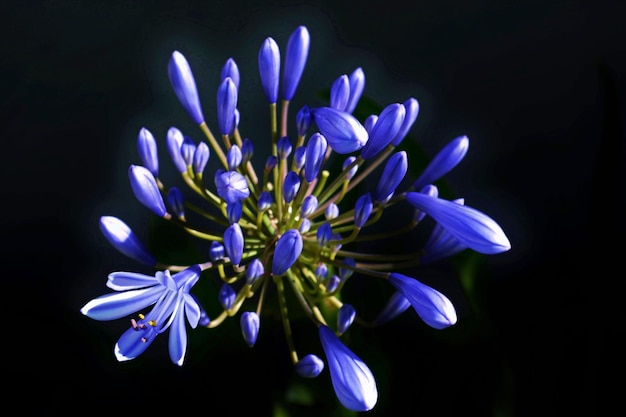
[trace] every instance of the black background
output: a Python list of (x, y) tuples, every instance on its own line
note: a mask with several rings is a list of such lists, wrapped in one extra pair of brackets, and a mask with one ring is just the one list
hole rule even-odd
[[(461, 344), (433, 334), (409, 317), (365, 336), (381, 342), (376, 350), (361, 349), (382, 384), (379, 406), (370, 415), (475, 416), (605, 415), (622, 390), (623, 276), (620, 259), (624, 248), (624, 143), (626, 84), (626, 10), (620, 1), (520, 1), (362, 2), (339, 6), (332, 2), (241, 2), (63, 1), (0, 2), (0, 124), (2, 187), (3, 326), (2, 397), (21, 409), (54, 416), (70, 412), (119, 411), (122, 415), (170, 408), (216, 416), (219, 409), (270, 416), (275, 401), (285, 401), (283, 385), (290, 374), (279, 342), (259, 343), (255, 349), (226, 349), (207, 336), (205, 346), (192, 345), (192, 359), (180, 370), (168, 361), (165, 346), (155, 346), (133, 363), (118, 364), (110, 350), (125, 324), (96, 323), (77, 311), (88, 300), (107, 291), (103, 283), (110, 271), (137, 268), (107, 245), (99, 233), (96, 220), (105, 213), (121, 216), (141, 231), (146, 212), (134, 202), (125, 176), (129, 163), (136, 163), (135, 140), (139, 128), (146, 125), (163, 141), (168, 125), (192, 126), (169, 88), (165, 66), (172, 49), (183, 50), (192, 63), (205, 103), (213, 102), (220, 67), (230, 55), (238, 62), (248, 89), (240, 98), (240, 107), (259, 108), (263, 102), (258, 85), (256, 55), (263, 38), (273, 36), (282, 46), (296, 25), (307, 25), (312, 41), (309, 62), (299, 94), (330, 86), (335, 77), (362, 65), (367, 76), (366, 95), (383, 104), (416, 96), (422, 109), (410, 135), (431, 154), (460, 133), (470, 136), (470, 153), (449, 176), (450, 184), (466, 198), (466, 203), (485, 211), (503, 226), (513, 244), (511, 252), (487, 258), (488, 275), (481, 280), (481, 303), (488, 327), (468, 329)], [(329, 395), (288, 415), (341, 415), (326, 374), (310, 384)], [(242, 111), (242, 124), (256, 120)], [(208, 103), (204, 114), (215, 110)]]

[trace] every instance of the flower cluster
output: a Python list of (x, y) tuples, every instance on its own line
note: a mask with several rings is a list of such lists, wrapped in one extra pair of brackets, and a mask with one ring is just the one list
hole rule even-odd
[[(168, 154), (183, 180), (205, 205), (196, 204), (176, 186), (167, 186), (160, 174), (156, 137), (146, 128), (139, 129), (137, 147), (141, 163), (128, 167), (130, 186), (138, 201), (156, 215), (206, 242), (206, 256), (192, 265), (172, 265), (158, 261), (126, 223), (114, 216), (102, 216), (99, 225), (104, 236), (118, 251), (155, 271), (153, 276), (132, 272), (111, 272), (107, 285), (115, 292), (90, 300), (80, 311), (95, 320), (112, 320), (137, 315), (115, 346), (114, 352), (120, 362), (139, 356), (157, 336), (169, 329), (169, 351), (172, 362), (183, 365), (187, 344), (187, 322), (191, 328), (214, 328), (228, 318), (238, 316), (244, 343), (253, 347), (259, 338), (264, 299), (273, 291), (278, 301), (285, 337), (296, 373), (306, 378), (316, 378), (327, 367), (338, 401), (352, 411), (372, 410), (379, 398), (375, 378), (366, 364), (340, 339), (353, 323), (383, 324), (412, 307), (426, 325), (439, 330), (455, 324), (458, 316), (450, 299), (436, 289), (398, 271), (403, 268), (429, 263), (468, 250), (490, 255), (510, 250), (510, 243), (500, 226), (484, 213), (464, 204), (464, 199), (448, 200), (440, 198), (435, 183), (464, 158), (470, 141), (463, 135), (445, 145), (417, 178), (404, 190), (397, 189), (407, 181), (408, 153), (399, 147), (418, 116), (419, 106), (415, 97), (391, 104), (360, 122), (353, 114), (366, 84), (362, 67), (338, 77), (331, 86), (328, 106), (302, 106), (292, 117), (288, 111), (307, 62), (310, 40), (308, 29), (301, 25), (290, 34), (283, 57), (276, 41), (268, 36), (257, 53), (260, 81), (268, 106), (271, 130), (266, 138), (255, 139), (270, 151), (263, 166), (253, 163), (254, 142), (240, 132), (238, 102), (240, 75), (236, 62), (230, 57), (223, 66), (217, 93), (217, 135), (208, 127), (192, 71), (183, 53), (174, 50), (168, 65), (169, 80), (180, 103), (207, 139), (198, 143), (172, 126), (166, 136)], [(358, 316), (354, 306), (342, 301), (341, 292), (351, 276), (388, 281), (393, 295), (372, 321)], [(432, 218), (430, 235), (418, 252), (389, 255), (346, 250), (350, 244), (362, 241), (383, 241), (411, 231), (427, 217)], [(313, 353), (301, 354), (292, 336), (288, 298), (292, 297), (317, 329), (324, 359)], [(390, 206), (407, 203), (412, 210), (405, 227), (367, 234)], [(220, 311), (207, 313), (191, 290), (200, 280), (216, 284)], [(205, 182), (205, 170), (212, 154), (221, 166)], [(341, 169), (331, 178), (330, 161), (338, 161)], [(334, 308), (333, 320), (325, 313)], [(295, 126), (287, 126), (291, 116)]]

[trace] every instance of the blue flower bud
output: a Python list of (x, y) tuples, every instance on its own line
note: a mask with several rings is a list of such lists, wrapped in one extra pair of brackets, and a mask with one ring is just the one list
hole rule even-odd
[(215, 262), (219, 261), (223, 259), (225, 255), (225, 250), (224, 245), (220, 242), (216, 241), (212, 241), (210, 246), (209, 253), (210, 257), (213, 262)]
[(237, 90), (239, 89), (240, 81), (240, 73), (237, 65), (233, 58), (228, 58), (221, 70), (221, 78), (222, 82), (225, 78), (230, 78), (234, 84)]
[(230, 260), (233, 265), (239, 265), (243, 254), (244, 238), (241, 227), (238, 223), (233, 223), (225, 230), (223, 238), (225, 251)]
[[(342, 165), (342, 169), (344, 170), (348, 168), (356, 159), (356, 157), (354, 156), (348, 156), (344, 161)], [(355, 164), (349, 171), (346, 175), (346, 179), (349, 180), (353, 178), (356, 173), (358, 169), (358, 165)]]
[(236, 297), (236, 293), (230, 284), (226, 283), (223, 283), (219, 290), (218, 297), (220, 303), (222, 307), (226, 310), (230, 310), (234, 304)]
[(231, 171), (217, 170), (215, 176), (215, 183), (217, 188), (217, 192), (220, 197), (228, 203), (240, 201), (248, 197), (250, 193), (247, 181), (243, 175), (235, 171)]
[[(342, 281), (346, 281), (348, 278), (352, 276), (354, 272), (352, 268), (348, 268), (340, 267), (339, 270), (339, 275), (342, 280)], [(343, 264), (351, 267), (355, 267), (356, 263), (355, 259), (350, 257), (345, 257), (342, 262)]]
[(328, 222), (324, 222), (318, 229), (316, 233), (317, 241), (318, 245), (321, 247), (325, 246), (332, 237), (332, 230), (331, 226)]
[(210, 150), (208, 146), (205, 142), (200, 142), (196, 148), (193, 158), (193, 166), (195, 174), (201, 174), (203, 173), (210, 156)]
[(378, 120), (378, 115), (373, 114), (369, 116), (368, 116), (364, 122), (363, 125), (367, 132), (368, 132), (370, 135), (373, 128), (377, 122)]
[(444, 175), (457, 165), (464, 157), (467, 152), (469, 145), (469, 140), (467, 136), (460, 136), (454, 139), (441, 149), (413, 184), (413, 188), (418, 190), (427, 184), (433, 183)]
[(111, 245), (123, 254), (145, 265), (153, 267), (157, 264), (157, 261), (147, 248), (138, 238), (126, 223), (116, 217), (110, 216), (102, 216), (99, 221), (100, 229), (102, 233)]
[(316, 132), (309, 138), (306, 149), (305, 156), (306, 160), (304, 168), (306, 181), (311, 183), (318, 175), (324, 160), (327, 149), (327, 140), (321, 133)]
[(407, 171), (408, 167), (407, 155), (405, 151), (400, 151), (391, 156), (388, 160), (385, 166), (374, 195), (375, 201), (380, 202), (386, 202), (393, 194), (398, 186), (402, 181)]
[(204, 118), (202, 111), (195, 80), (193, 74), (186, 58), (179, 51), (174, 51), (172, 54), (168, 64), (168, 74), (170, 82), (178, 99), (191, 118), (196, 124), (200, 124), (204, 122)]
[(234, 113), (233, 121), (229, 134), (231, 134), (237, 129), (240, 122), (240, 113), (238, 109), (236, 107), (233, 113)]
[(159, 171), (159, 164), (156, 141), (152, 133), (144, 127), (142, 127), (138, 135), (137, 144), (138, 152), (143, 165), (156, 177), (158, 177)]
[(373, 374), (364, 362), (341, 342), (340, 340), (330, 328), (324, 325), (319, 325), (319, 336), (327, 361), (334, 390), (339, 400), (343, 406), (352, 411), (368, 411), (374, 407), (378, 398), (378, 392)]
[(301, 170), (305, 163), (306, 159), (306, 146), (300, 146), (295, 149), (293, 157), (294, 170), (299, 171)]
[(184, 202), (184, 196), (182, 192), (179, 188), (175, 187), (171, 187), (167, 194), (167, 198), (168, 204), (171, 210), (177, 217), (181, 219), (185, 217)]
[(352, 113), (356, 107), (364, 89), (365, 83), (365, 76), (363, 71), (361, 67), (357, 67), (349, 76), (350, 86), (350, 96), (347, 104), (344, 110), (349, 113)]
[(411, 305), (408, 299), (400, 292), (396, 290), (391, 296), (381, 311), (374, 320), (374, 324), (378, 326), (386, 323), (398, 316), (409, 308)]
[(233, 144), (227, 152), (226, 158), (227, 160), (228, 170), (234, 171), (238, 168), (241, 163), (243, 159), (243, 155), (238, 145)]
[[(467, 249), (467, 246), (461, 242), (438, 223), (436, 223), (431, 232), (425, 244), (423, 249), (425, 253), (420, 259), (420, 264), (428, 264), (453, 255)], [(464, 204), (464, 199), (460, 198), (452, 201), (458, 204)]]
[(178, 129), (174, 127), (169, 127), (167, 134), (167, 141), (168, 151), (173, 162), (175, 166), (180, 173), (183, 173), (187, 171), (187, 166), (185, 161), (181, 153), (181, 147), (183, 143), (184, 139), (182, 132)]
[(264, 272), (264, 266), (262, 262), (257, 258), (256, 258), (248, 264), (246, 268), (246, 284), (253, 285), (259, 278), (263, 276)]
[(299, 26), (290, 36), (287, 43), (283, 77), (282, 95), (283, 99), (288, 101), (292, 99), (299, 82), (305, 66), (308, 55), (310, 43), (310, 37), (307, 28), (303, 26)]
[(297, 373), (301, 376), (307, 378), (315, 378), (323, 371), (324, 367), (324, 362), (317, 356), (313, 354), (307, 354), (295, 364), (295, 368)]
[(163, 217), (167, 214), (166, 207), (154, 177), (148, 169), (142, 166), (136, 165), (130, 165), (128, 173), (132, 190), (138, 201), (153, 212), (159, 217)]
[(272, 104), (277, 102), (279, 82), (280, 64), (280, 52), (277, 43), (269, 36), (263, 43), (259, 51), (258, 58), (258, 64), (262, 87), (266, 98), (269, 103)]
[(273, 200), (271, 193), (267, 191), (264, 191), (260, 193), (257, 205), (259, 211), (264, 212), (270, 208), (272, 204)]
[(247, 311), (242, 313), (240, 320), (240, 324), (244, 341), (249, 345), (247, 346), (253, 347), (256, 342), (258, 335), (260, 324), (260, 319), (256, 312)]
[(511, 246), (507, 237), (499, 225), (491, 218), (485, 214), (473, 208), (446, 200), (415, 192), (408, 192), (405, 199), (415, 207), (426, 213), (469, 248), (477, 252), (487, 254), (494, 254), (508, 251)]
[(228, 219), (230, 224), (237, 223), (240, 219), (242, 215), (242, 203), (241, 201), (237, 201), (232, 203), (228, 203), (226, 208), (227, 214)]
[(278, 157), (282, 160), (286, 159), (291, 153), (292, 151), (292, 146), (290, 138), (287, 136), (283, 136), (283, 137), (279, 139), (277, 143), (277, 147)]
[(353, 306), (349, 304), (343, 304), (338, 312), (337, 319), (337, 332), (342, 335), (350, 327), (354, 320), (356, 316), (356, 312)]
[(312, 108), (313, 119), (317, 125), (321, 133), (326, 139), (332, 150), (340, 154), (347, 154), (361, 149), (368, 142), (368, 134), (365, 129), (354, 116), (347, 112), (340, 111), (329, 107)]
[(355, 204), (354, 219), (354, 223), (357, 228), (362, 228), (369, 218), (373, 209), (373, 205), (371, 197), (369, 193), (366, 193), (358, 198)]
[(194, 141), (190, 137), (185, 135), (183, 138), (183, 141), (180, 148), (180, 152), (186, 166), (191, 166), (193, 163), (193, 158), (196, 148)]
[(423, 321), (428, 325), (436, 329), (442, 329), (455, 324), (457, 320), (457, 315), (454, 307), (448, 298), (438, 291), (424, 284), (413, 278), (397, 273), (391, 273), (389, 277), (389, 282), (406, 298)]
[(314, 272), (316, 277), (317, 277), (318, 281), (322, 282), (322, 281), (326, 280), (326, 279), (328, 275), (328, 268), (326, 264), (320, 262), (316, 267)]
[(325, 212), (325, 217), (327, 220), (331, 220), (335, 218), (339, 215), (339, 208), (335, 203), (331, 203), (326, 207)]
[(283, 190), (283, 196), (286, 203), (290, 203), (294, 199), (298, 192), (301, 183), (299, 175), (293, 171), (289, 171), (286, 175), (284, 179)]
[(341, 282), (341, 278), (337, 275), (332, 275), (328, 280), (326, 284), (326, 290), (328, 293), (332, 293), (337, 290), (338, 287)]
[(272, 267), (272, 275), (282, 275), (293, 265), (302, 252), (303, 244), (302, 238), (298, 230), (291, 229), (287, 231), (278, 239), (273, 256)]
[(384, 108), (378, 117), (376, 122), (369, 133), (369, 139), (360, 152), (363, 159), (369, 159), (375, 156), (388, 145), (390, 144), (397, 134), (402, 124), (405, 114), (405, 110), (403, 105), (398, 103), (392, 103)]
[(301, 207), (300, 212), (303, 217), (307, 217), (310, 215), (317, 209), (318, 205), (318, 200), (316, 196), (312, 194), (307, 196), (303, 199), (303, 201)]
[(307, 218), (303, 218), (301, 221), (301, 223), (298, 229), (300, 232), (301, 233), (305, 233), (309, 231), (311, 226), (311, 223), (309, 219)]
[(403, 104), (406, 113), (401, 126), (398, 132), (395, 137), (391, 142), (394, 146), (398, 146), (405, 137), (417, 118), (419, 111), (419, 105), (418, 101), (414, 98), (408, 98)]
[(265, 169), (267, 171), (271, 171), (277, 164), (278, 160), (276, 156), (277, 155), (271, 155), (267, 157), (264, 170)]
[(222, 135), (229, 135), (232, 131), (237, 103), (237, 89), (234, 83), (230, 77), (226, 77), (221, 83), (217, 92), (217, 115), (219, 128)]
[(298, 136), (305, 136), (310, 126), (311, 120), (311, 116), (310, 109), (308, 105), (303, 105), (296, 115), (296, 124)]
[(246, 162), (250, 161), (254, 153), (254, 146), (252, 141), (248, 138), (244, 138), (242, 144), (241, 150), (242, 154), (242, 162)]
[(348, 102), (350, 94), (350, 89), (349, 80), (348, 76), (344, 74), (337, 78), (333, 83), (330, 90), (330, 100), (329, 105), (333, 108), (341, 111), (345, 111), (346, 106)]

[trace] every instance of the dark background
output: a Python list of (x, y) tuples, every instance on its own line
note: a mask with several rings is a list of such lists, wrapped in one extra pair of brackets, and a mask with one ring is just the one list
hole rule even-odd
[[(104, 242), (96, 223), (101, 214), (120, 215), (142, 235), (147, 212), (134, 201), (125, 176), (128, 165), (137, 162), (135, 139), (140, 126), (150, 127), (165, 154), (165, 130), (171, 125), (194, 131), (167, 84), (166, 65), (171, 50), (180, 49), (190, 60), (210, 116), (221, 65), (231, 55), (239, 64), (247, 90), (240, 92), (240, 108), (262, 106), (256, 63), (258, 48), (267, 35), (284, 47), (289, 33), (300, 23), (311, 32), (311, 56), (297, 97), (328, 87), (337, 76), (362, 65), (367, 76), (366, 94), (381, 104), (417, 97), (422, 109), (410, 135), (430, 154), (461, 133), (470, 136), (470, 152), (447, 180), (471, 204), (497, 220), (512, 241), (512, 251), (485, 259), (477, 283), (476, 310), (453, 291), (462, 308), (459, 325), (445, 336), (425, 328), (410, 314), (376, 331), (362, 333), (365, 346), (352, 346), (368, 363), (378, 378), (382, 396), (371, 415), (470, 416), (603, 416), (617, 401), (622, 390), (624, 291), (620, 257), (624, 248), (624, 101), (626, 97), (626, 8), (618, 1), (522, 1), (360, 2), (340, 7), (333, 2), (241, 2), (65, 1), (0, 2), (0, 125), (2, 184), (3, 327), (2, 397), (23, 411), (57, 416), (69, 412), (116, 411), (123, 415), (170, 408), (215, 416), (221, 409), (263, 416), (280, 406), (289, 415), (342, 415), (326, 373), (315, 381), (292, 381), (292, 370), (286, 365), (280, 333), (252, 349), (242, 348), (236, 326), (191, 340), (189, 360), (181, 370), (168, 361), (165, 345), (156, 345), (132, 363), (117, 363), (111, 349), (126, 323), (99, 323), (83, 317), (78, 310), (90, 299), (106, 292), (106, 275), (114, 270), (139, 269)], [(295, 404), (290, 396), (304, 384), (318, 395), (311, 406)], [(253, 127), (254, 113), (242, 111), (242, 121)]]

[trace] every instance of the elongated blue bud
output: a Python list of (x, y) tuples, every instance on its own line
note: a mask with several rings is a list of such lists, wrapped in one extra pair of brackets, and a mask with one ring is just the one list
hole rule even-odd
[(230, 259), (232, 264), (236, 266), (240, 264), (243, 253), (244, 239), (241, 227), (238, 223), (234, 223), (229, 226), (225, 231), (223, 235), (225, 252)]
[(313, 354), (307, 354), (295, 364), (295, 368), (297, 373), (301, 376), (307, 378), (315, 378), (321, 373), (324, 368), (324, 362), (317, 356)]
[(244, 341), (249, 345), (247, 346), (253, 347), (256, 342), (258, 336), (260, 324), (260, 319), (256, 312), (247, 311), (242, 313), (240, 320), (240, 324)]
[(299, 233), (305, 233), (309, 231), (311, 226), (311, 223), (309, 219), (307, 218), (302, 218), (301, 221), (300, 227), (297, 229), (301, 232)]
[(303, 244), (302, 238), (298, 230), (291, 229), (287, 231), (279, 238), (275, 248), (272, 264), (272, 275), (282, 275), (293, 265), (302, 252)]
[(307, 217), (310, 215), (317, 209), (318, 205), (318, 200), (316, 196), (312, 194), (307, 196), (303, 199), (303, 201), (301, 207), (300, 212), (303, 217)]
[(275, 155), (271, 155), (267, 157), (264, 169), (269, 172), (270, 171), (277, 165), (278, 161), (277, 156)]
[(457, 165), (464, 157), (468, 150), (469, 144), (469, 140), (467, 136), (459, 136), (451, 141), (438, 152), (414, 183), (413, 188), (417, 190), (426, 185), (433, 183), (444, 175)]
[(394, 146), (398, 146), (401, 142), (406, 136), (408, 132), (414, 123), (419, 113), (419, 105), (418, 101), (414, 98), (408, 98), (403, 104), (406, 113), (402, 123), (402, 125), (395, 137), (391, 142)]
[(195, 174), (201, 174), (203, 173), (210, 156), (210, 150), (208, 146), (205, 142), (200, 142), (196, 148), (193, 158), (193, 166)]
[[(432, 184), (430, 184), (425, 186), (420, 190), (420, 193), (428, 195), (432, 197), (438, 197), (438, 187)], [(426, 213), (418, 209), (415, 210), (414, 219), (417, 222), (421, 222), (426, 215)]]
[(283, 196), (286, 203), (290, 203), (294, 199), (298, 192), (301, 183), (299, 175), (293, 171), (289, 171), (286, 175), (284, 180), (283, 189)]
[[(428, 239), (425, 244), (423, 249), (425, 253), (420, 259), (420, 264), (428, 264), (453, 255), (467, 249), (467, 246), (461, 242), (438, 223), (436, 223), (431, 232)], [(464, 199), (460, 198), (452, 201), (458, 204), (464, 205)]]
[(130, 165), (128, 173), (132, 190), (138, 201), (153, 212), (160, 217), (164, 217), (167, 213), (166, 207), (154, 177), (148, 169), (142, 166), (136, 165)]
[(248, 197), (250, 193), (247, 181), (243, 175), (235, 171), (231, 171), (217, 170), (215, 176), (215, 182), (218, 195), (228, 203), (240, 201)]
[(239, 69), (236, 63), (233, 58), (228, 58), (221, 70), (221, 82), (226, 78), (230, 78), (234, 84), (237, 90), (239, 89), (240, 81), (240, 74)]
[(170, 82), (178, 99), (191, 118), (196, 124), (200, 124), (204, 122), (204, 118), (194, 77), (187, 60), (179, 51), (174, 51), (172, 54), (168, 64), (168, 74)]
[(369, 159), (375, 156), (382, 150), (390, 144), (397, 134), (402, 125), (405, 115), (405, 109), (403, 105), (398, 103), (392, 103), (384, 108), (378, 117), (376, 122), (369, 133), (369, 139), (360, 152), (363, 159)]
[[(356, 160), (356, 156), (348, 156), (344, 161), (342, 165), (342, 169), (345, 170)], [(354, 164), (350, 169), (345, 178), (348, 180), (352, 179), (356, 173), (358, 169), (358, 164)]]
[(220, 303), (222, 307), (226, 310), (230, 310), (234, 304), (236, 297), (236, 292), (229, 283), (223, 283), (219, 290), (218, 297)]
[(406, 151), (400, 151), (390, 157), (385, 166), (377, 187), (375, 193), (375, 201), (380, 202), (386, 202), (393, 194), (398, 186), (402, 181), (408, 169), (408, 163)]
[(248, 264), (246, 268), (246, 284), (253, 285), (257, 280), (263, 276), (264, 272), (264, 266), (262, 262), (257, 258), (256, 258)]
[(325, 217), (327, 220), (331, 220), (335, 218), (339, 215), (339, 207), (334, 203), (330, 203), (327, 207), (325, 211)]
[(283, 75), (282, 96), (284, 100), (290, 101), (293, 97), (300, 80), (307, 60), (310, 44), (310, 34), (305, 26), (300, 26), (293, 31), (288, 40), (285, 59)]
[(328, 293), (332, 293), (338, 289), (339, 285), (341, 282), (341, 278), (337, 275), (332, 275), (328, 280), (326, 284), (326, 290)]
[(508, 251), (511, 247), (509, 240), (499, 225), (491, 218), (485, 214), (473, 208), (442, 199), (415, 192), (408, 192), (405, 199), (415, 207), (425, 212), (467, 247), (477, 252), (487, 254), (494, 254)]
[(400, 292), (396, 290), (391, 296), (383, 308), (374, 320), (374, 324), (378, 326), (386, 323), (398, 316), (409, 308), (411, 305), (408, 299)]
[(270, 36), (263, 42), (258, 55), (258, 64), (262, 87), (267, 101), (272, 104), (277, 102), (280, 71), (280, 51), (276, 42)]
[(243, 159), (243, 155), (241, 150), (237, 144), (233, 144), (227, 152), (226, 156), (228, 168), (229, 170), (234, 171), (239, 167)]
[(358, 198), (355, 204), (354, 219), (354, 223), (357, 228), (362, 228), (369, 218), (373, 209), (373, 204), (370, 193), (366, 193)]
[(242, 162), (246, 162), (250, 161), (254, 153), (254, 146), (252, 141), (248, 138), (244, 138), (242, 144), (241, 150), (242, 154)]
[(436, 329), (442, 329), (455, 324), (457, 320), (457, 315), (454, 307), (448, 298), (438, 291), (428, 286), (413, 278), (397, 273), (391, 273), (389, 277), (389, 282), (406, 298), (423, 321), (428, 325)]
[(240, 201), (235, 201), (237, 202), (229, 203), (226, 208), (227, 214), (227, 216), (230, 224), (236, 223), (241, 219), (242, 213), (242, 202)]
[(148, 266), (154, 267), (157, 263), (157, 261), (147, 248), (138, 238), (126, 223), (116, 217), (110, 216), (101, 216), (99, 223), (101, 232), (112, 246), (120, 252), (128, 257)]
[(307, 145), (305, 154), (306, 160), (304, 168), (305, 178), (307, 182), (311, 183), (318, 175), (325, 157), (327, 149), (327, 139), (321, 134), (316, 131), (309, 139)]
[(139, 132), (137, 142), (138, 152), (143, 165), (156, 177), (158, 177), (159, 171), (159, 164), (156, 141), (152, 133), (144, 127), (142, 127)]
[(190, 137), (185, 135), (183, 138), (183, 141), (181, 145), (180, 152), (186, 166), (191, 166), (193, 163), (193, 158), (196, 148), (194, 141)]
[(361, 67), (357, 67), (349, 76), (350, 86), (350, 96), (347, 104), (344, 110), (349, 113), (352, 113), (356, 107), (362, 95), (364, 89), (365, 83), (365, 76), (363, 71)]
[(237, 89), (234, 83), (230, 77), (226, 77), (221, 83), (217, 92), (217, 113), (219, 129), (222, 135), (229, 135), (233, 127), (233, 123), (235, 115), (235, 111), (237, 104)]
[(354, 320), (356, 316), (356, 312), (353, 306), (349, 304), (343, 304), (338, 312), (337, 319), (337, 332), (342, 335), (350, 327)]
[(313, 119), (317, 125), (321, 133), (326, 139), (332, 150), (340, 154), (347, 154), (361, 149), (368, 142), (368, 133), (355, 117), (349, 113), (341, 111), (328, 107), (312, 108)]
[(257, 206), (260, 212), (264, 212), (268, 210), (271, 206), (273, 201), (273, 198), (270, 192), (266, 191), (264, 191), (260, 193), (258, 201)]
[(220, 242), (216, 241), (212, 241), (210, 246), (209, 253), (210, 257), (213, 262), (215, 262), (219, 261), (223, 259), (225, 255), (225, 250), (224, 245)]
[(369, 116), (368, 116), (364, 122), (363, 125), (367, 132), (369, 133), (370, 135), (373, 128), (378, 120), (378, 115), (373, 114)]
[(332, 229), (330, 223), (326, 222), (324, 222), (318, 229), (316, 233), (317, 241), (318, 245), (321, 247), (325, 246), (332, 237)]
[(181, 149), (184, 139), (182, 132), (178, 129), (174, 127), (169, 127), (167, 134), (167, 143), (168, 151), (173, 162), (175, 166), (180, 173), (183, 173), (187, 171), (186, 163), (181, 153)]
[(290, 138), (287, 136), (283, 136), (283, 137), (279, 139), (277, 143), (277, 147), (278, 157), (283, 160), (285, 159), (291, 154), (292, 150), (292, 146)]
[(182, 219), (185, 217), (184, 202), (184, 196), (182, 192), (179, 188), (175, 187), (171, 187), (167, 194), (167, 200), (172, 212), (179, 218)]
[(330, 98), (329, 105), (333, 108), (341, 111), (345, 111), (350, 95), (350, 89), (349, 80), (348, 76), (344, 74), (337, 78), (333, 83), (330, 90)]
[(296, 115), (296, 122), (297, 132), (298, 136), (305, 136), (310, 126), (311, 120), (311, 116), (310, 109), (308, 105), (303, 105)]
[(305, 163), (306, 159), (306, 146), (300, 146), (295, 149), (293, 157), (294, 170), (299, 171), (301, 170)]
[(319, 326), (319, 336), (327, 361), (333, 387), (337, 397), (343, 406), (352, 411), (368, 411), (374, 407), (378, 398), (378, 392), (373, 374), (364, 362), (341, 342), (340, 340), (330, 328), (324, 325)]
[(326, 279), (328, 275), (328, 268), (326, 264), (324, 263), (319, 263), (316, 267), (314, 272), (316, 277), (317, 277), (318, 281), (322, 282), (322, 281), (326, 280)]

